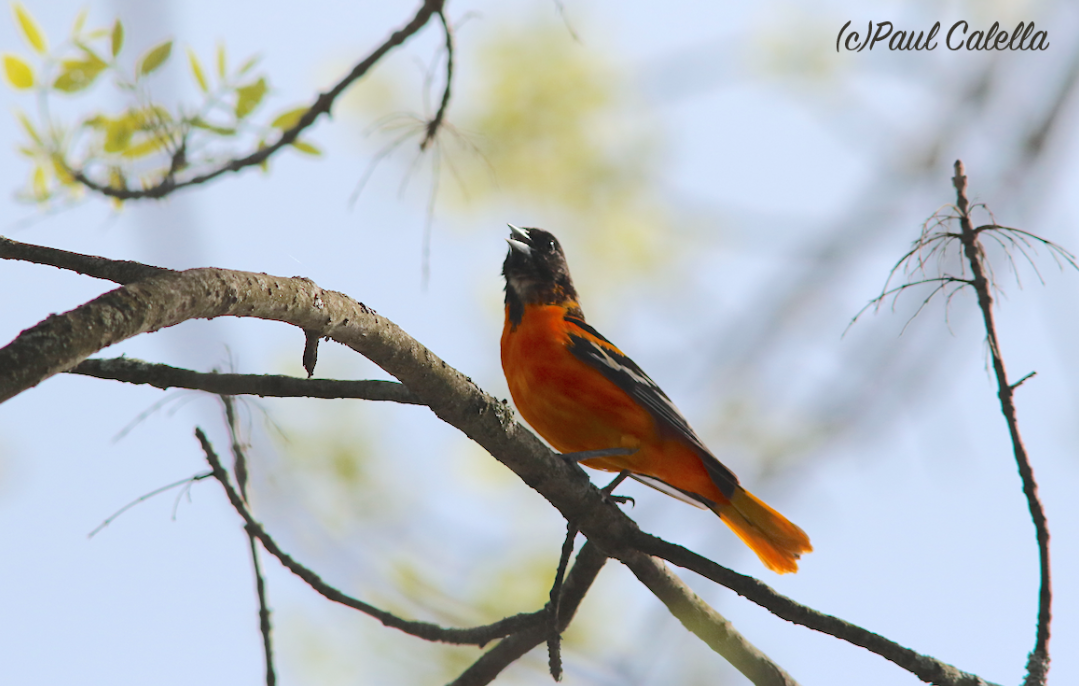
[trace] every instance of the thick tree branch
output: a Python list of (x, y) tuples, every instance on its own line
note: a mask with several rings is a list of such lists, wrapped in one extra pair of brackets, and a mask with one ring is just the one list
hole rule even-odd
[(123, 381), (127, 383), (150, 385), (160, 389), (179, 388), (204, 391), (220, 395), (256, 395), (262, 397), (302, 397), (328, 399), (360, 399), (378, 401), (390, 401), (405, 404), (422, 404), (406, 387), (397, 382), (377, 380), (360, 380), (352, 381), (325, 379), (304, 379), (289, 376), (221, 373), (203, 373), (162, 364), (151, 363), (133, 358), (88, 358), (66, 373)]
[(961, 229), (960, 240), (973, 275), (973, 287), (977, 294), (979, 307), (982, 313), (993, 368), (998, 384), (998, 398), (1008, 426), (1014, 454), (1028, 506), (1035, 527), (1039, 554), (1041, 581), (1039, 595), (1037, 628), (1035, 646), (1029, 656), (1025, 686), (1040, 686), (1045, 683), (1049, 665), (1049, 644), (1051, 615), (1051, 585), (1048, 522), (1038, 496), (1032, 467), (1020, 435), (1013, 395), (1016, 386), (1008, 382), (992, 310), (991, 285), (983, 264), (985, 257), (979, 238), (980, 232), (974, 228), (970, 218), (970, 205), (966, 195), (967, 181), (961, 161), (956, 161), (953, 182), (957, 195), (957, 206)]
[(796, 686), (797, 682), (784, 670), (772, 661), (736, 630), (730, 622), (707, 604), (657, 558), (637, 551), (621, 559), (634, 574), (668, 609), (685, 627), (723, 657), (757, 686)]
[(130, 200), (146, 198), (162, 198), (181, 188), (204, 183), (224, 174), (259, 165), (283, 148), (294, 143), (302, 132), (313, 124), (319, 116), (330, 113), (331, 107), (344, 90), (368, 72), (386, 53), (402, 44), (421, 29), (433, 15), (442, 11), (444, 0), (424, 0), (419, 10), (410, 22), (396, 32), (353, 68), (351, 72), (332, 88), (319, 95), (313, 104), (293, 127), (284, 131), (277, 141), (245, 157), (232, 160), (214, 169), (183, 180), (177, 180), (171, 173), (156, 185), (141, 189), (118, 188), (104, 183), (99, 183), (87, 177), (82, 170), (70, 170), (71, 175), (84, 186), (104, 195), (122, 200)]
[[(492, 454), (553, 505), (605, 554), (625, 562), (638, 553), (635, 545), (641, 533), (637, 525), (592, 485), (581, 468), (556, 457), (536, 436), (514, 420), (508, 405), (482, 392), (470, 379), (459, 373), (392, 323), (363, 305), (339, 293), (323, 290), (307, 279), (213, 269), (200, 269), (161, 275), (119, 288), (63, 315), (54, 315), (24, 332), (0, 352), (0, 402), (55, 374), (70, 369), (101, 348), (142, 333), (158, 330), (194, 318), (245, 316), (286, 322), (337, 341), (356, 350), (401, 381), (442, 420), (455, 427)], [(925, 656), (935, 666), (939, 684), (975, 684), (976, 678)], [(920, 676), (925, 669), (905, 658), (909, 650), (881, 638), (901, 654), (895, 659), (877, 643), (864, 646)], [(745, 595), (762, 605), (768, 599), (751, 590)]]

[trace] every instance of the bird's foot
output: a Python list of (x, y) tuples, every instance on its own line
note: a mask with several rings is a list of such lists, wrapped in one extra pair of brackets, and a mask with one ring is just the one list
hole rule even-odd
[(612, 494), (613, 490), (625, 480), (631, 473), (627, 470), (623, 470), (606, 486), (599, 490), (610, 501), (620, 504), (624, 504), (629, 503), (635, 506), (635, 499), (628, 496), (617, 496)]

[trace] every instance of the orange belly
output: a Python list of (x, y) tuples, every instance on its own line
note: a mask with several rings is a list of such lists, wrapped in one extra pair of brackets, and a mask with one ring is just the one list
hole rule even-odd
[(563, 322), (564, 310), (558, 307), (531, 305), (522, 322), (513, 330), (507, 320), (502, 338), (502, 362), (511, 394), (522, 418), (558, 451), (565, 453), (623, 447), (637, 450), (632, 455), (597, 458), (583, 462), (586, 466), (607, 471), (628, 471), (653, 477), (687, 491), (700, 494), (716, 502), (726, 502), (693, 449), (676, 438), (663, 435), (653, 416), (599, 371), (573, 355), (568, 348), (569, 338)]

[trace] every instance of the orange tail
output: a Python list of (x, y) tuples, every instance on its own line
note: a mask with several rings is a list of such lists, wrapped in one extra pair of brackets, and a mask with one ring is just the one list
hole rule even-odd
[(797, 561), (802, 554), (813, 550), (808, 537), (800, 528), (789, 521), (782, 515), (741, 487), (737, 488), (729, 504), (717, 504), (713, 509), (738, 537), (756, 553), (766, 567), (777, 573), (797, 572)]

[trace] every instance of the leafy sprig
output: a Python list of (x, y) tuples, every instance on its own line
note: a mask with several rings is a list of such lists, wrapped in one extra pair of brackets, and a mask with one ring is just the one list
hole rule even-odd
[[(153, 99), (150, 89), (151, 77), (161, 71), (173, 55), (173, 40), (163, 41), (139, 56), (132, 67), (125, 67), (120, 60), (125, 42), (124, 24), (117, 19), (110, 28), (86, 29), (87, 11), (79, 13), (66, 40), (51, 50), (45, 34), (28, 10), (17, 2), (13, 7), (16, 24), (32, 52), (29, 57), (11, 53), (3, 54), (3, 72), (12, 88), (37, 94), (36, 118), (17, 110), (16, 115), (27, 137), (17, 150), (31, 162), (27, 186), (18, 197), (41, 204), (81, 197), (88, 182), (117, 189), (153, 186), (186, 170), (197, 172), (233, 157), (238, 150), (265, 146), (270, 134), (288, 129), (301, 119), (308, 107), (292, 108), (274, 117), (268, 125), (252, 121), (271, 89), (267, 75), (254, 73), (260, 59), (255, 55), (230, 71), (225, 46), (219, 44), (215, 57), (216, 71), (208, 72), (192, 47), (186, 49), (188, 67), (202, 101), (167, 107)], [(49, 107), (55, 98), (84, 95), (108, 76), (126, 102), (118, 112), (95, 111), (72, 123), (61, 121)], [(318, 155), (322, 152), (310, 143), (298, 139), (291, 145), (304, 154)]]

